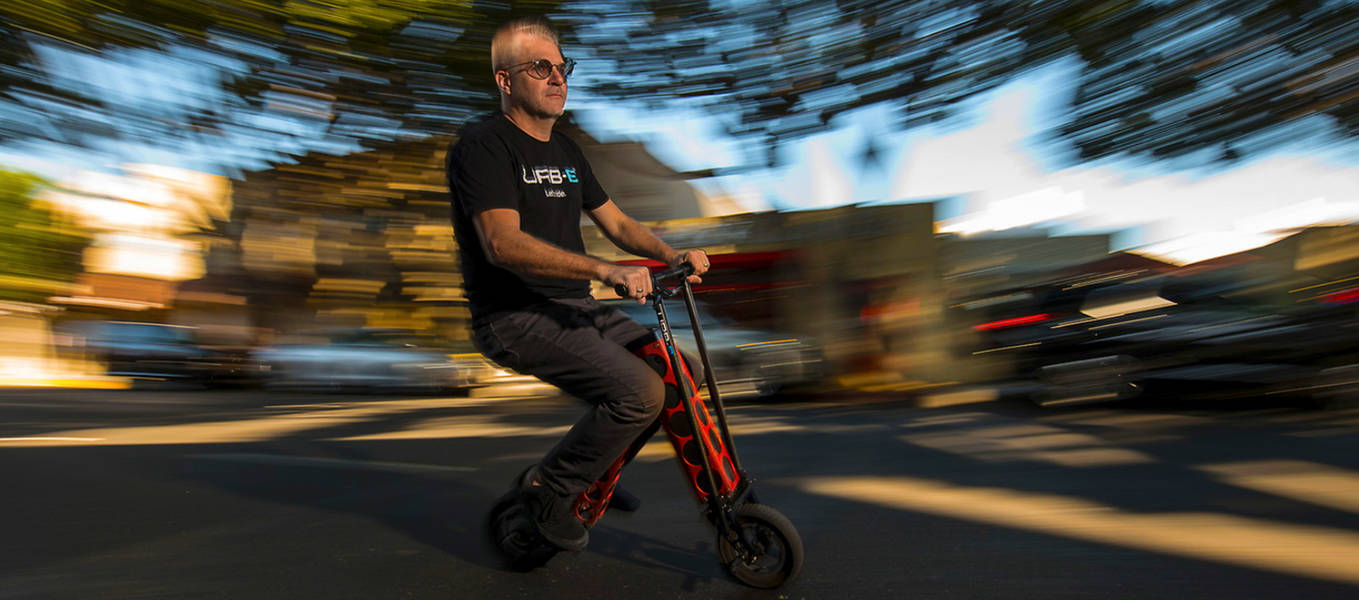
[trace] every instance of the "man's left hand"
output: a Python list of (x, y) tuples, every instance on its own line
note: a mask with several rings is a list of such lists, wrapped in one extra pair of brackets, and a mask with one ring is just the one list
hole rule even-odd
[(697, 249), (684, 252), (678, 255), (672, 263), (673, 267), (686, 263), (692, 266), (693, 270), (693, 274), (686, 279), (692, 284), (702, 283), (701, 275), (709, 270), (710, 266), (709, 258), (704, 250)]

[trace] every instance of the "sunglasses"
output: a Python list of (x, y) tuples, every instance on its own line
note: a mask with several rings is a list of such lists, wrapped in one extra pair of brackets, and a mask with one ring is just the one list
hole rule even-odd
[(566, 58), (563, 63), (553, 64), (549, 59), (541, 59), (517, 64), (507, 67), (502, 70), (509, 71), (517, 68), (526, 66), (524, 70), (532, 77), (539, 80), (546, 79), (550, 76), (554, 67), (561, 73), (563, 78), (569, 77), (573, 71), (576, 63), (573, 59)]

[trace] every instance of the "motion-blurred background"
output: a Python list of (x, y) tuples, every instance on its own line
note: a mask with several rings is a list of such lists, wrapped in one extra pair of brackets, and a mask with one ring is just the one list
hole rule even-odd
[[(718, 365), (726, 382), (757, 396), (799, 387), (898, 390), (1015, 378), (1040, 382), (1043, 403), (1120, 399), (1153, 391), (1159, 382), (1334, 399), (1354, 394), (1359, 286), (1359, 7), (1352, 2), (1199, 0), (840, 2), (454, 2), (441, 0), (179, 1), (18, 0), (0, 5), (0, 377), (6, 385), (123, 386), (139, 380), (181, 379), (198, 384), (449, 389), (519, 381), (479, 360), (469, 344), (443, 169), (443, 155), (460, 123), (496, 106), (487, 50), (494, 25), (516, 14), (547, 13), (562, 27), (564, 52), (579, 61), (562, 129), (580, 141), (614, 201), (677, 247), (706, 247), (717, 268), (697, 291), (712, 330), (730, 333)], [(586, 229), (591, 253), (624, 261), (600, 235)]]

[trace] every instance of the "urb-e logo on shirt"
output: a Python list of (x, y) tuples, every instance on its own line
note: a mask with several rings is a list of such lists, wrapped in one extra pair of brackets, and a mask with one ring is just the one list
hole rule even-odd
[(537, 184), (550, 183), (556, 185), (566, 182), (577, 183), (578, 179), (575, 168), (569, 167), (562, 168), (547, 166), (540, 166), (530, 170), (526, 167), (521, 167), (523, 182), (527, 184)]

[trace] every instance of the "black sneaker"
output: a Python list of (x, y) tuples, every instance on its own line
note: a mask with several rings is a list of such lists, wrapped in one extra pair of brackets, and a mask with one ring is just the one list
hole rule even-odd
[(575, 496), (560, 496), (545, 485), (534, 486), (530, 485), (522, 488), (523, 500), (528, 513), (533, 517), (541, 536), (550, 543), (564, 550), (573, 551), (582, 551), (588, 544), (588, 531), (581, 520), (574, 513)]
[(634, 512), (640, 508), (642, 502), (640, 498), (618, 485), (614, 490), (609, 501), (608, 508), (614, 510), (618, 510), (626, 512)]

